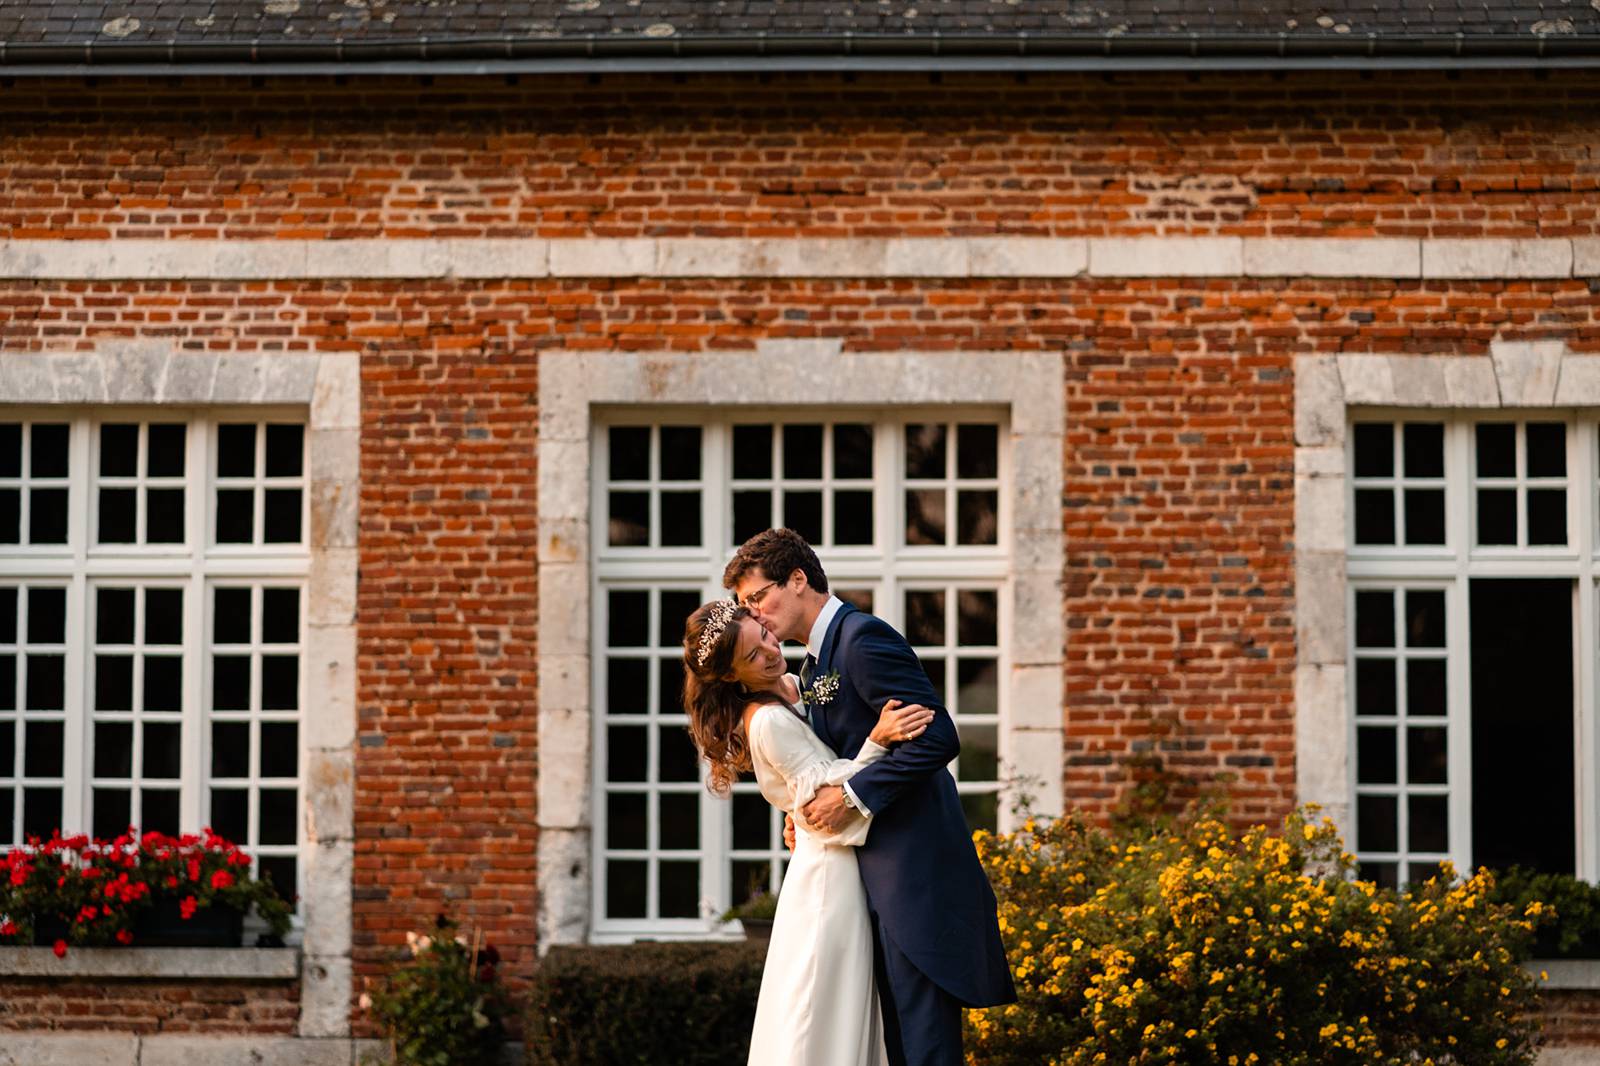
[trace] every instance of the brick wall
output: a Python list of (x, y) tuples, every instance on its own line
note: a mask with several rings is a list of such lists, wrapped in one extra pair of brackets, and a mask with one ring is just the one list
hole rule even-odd
[(533, 838), (534, 352), (542, 348), (737, 350), (769, 335), (842, 337), (847, 350), (1066, 348), (1068, 430), (1063, 512), (1068, 545), (1068, 801), (1104, 811), (1129, 782), (1128, 759), (1152, 752), (1194, 776), (1234, 773), (1241, 817), (1276, 818), (1293, 804), (1292, 355), (1308, 351), (1484, 354), (1491, 339), (1562, 337), (1577, 350), (1600, 351), (1600, 298), (1584, 282), (1444, 283), (1349, 281), (679, 281), (649, 282), (214, 283), (18, 284), (0, 287), (7, 347), (60, 350), (91, 346), (94, 337), (168, 337), (177, 347), (362, 351), (364, 387), (357, 942), (367, 948), (400, 944), (404, 931), (447, 903), (485, 920), (512, 947), (529, 944)]
[(1543, 993), (1542, 1022), (1545, 1044), (1554, 1047), (1600, 1046), (1600, 991), (1586, 990), (1553, 990)]
[(6, 83), (0, 159), (0, 237), (699, 236), (1222, 233), (1255, 235), (1566, 236), (1598, 232), (1600, 167), (1591, 148), (1600, 79), (1582, 72), (1560, 75), (1376, 75), (855, 78), (784, 76), (748, 80), (630, 78), (528, 80), (328, 81)]
[[(1292, 356), (1305, 352), (1483, 353), (1491, 339), (1563, 338), (1577, 351), (1600, 352), (1600, 296), (1585, 282), (1482, 283), (1262, 280), (875, 281), (0, 282), (0, 345), (28, 351), (90, 350), (105, 337), (159, 338), (193, 351), (357, 351), (363, 392), (355, 951), (358, 984), (440, 909), (484, 927), (519, 975), (531, 969), (535, 905), (535, 354), (543, 349), (747, 350), (764, 337), (835, 337), (849, 350), (1066, 350), (1066, 439), (1067, 801), (1103, 813), (1130, 783), (1135, 758), (1153, 753), (1197, 779), (1231, 772), (1242, 817), (1277, 818), (1294, 803)], [(6, 83), (0, 144), (0, 237), (796, 236), (1222, 233), (1255, 235), (1566, 236), (1598, 233), (1594, 120), (1600, 77), (1572, 74), (1555, 83), (1534, 77), (944, 79), (696, 81), (234, 83)], [(1508, 110), (1505, 101), (1536, 94), (1541, 106)], [(170, 990), (148, 985), (154, 1012)]]
[(536, 561), (535, 369), (531, 351), (503, 342), (503, 315), (486, 306), (478, 319), (466, 292), (442, 301), (372, 292), (377, 318), (453, 321), (452, 331), (434, 336), (369, 341), (363, 363), (356, 820), (354, 935), (358, 976), (376, 971), (384, 950), (403, 943), (406, 930), (431, 931), (431, 916), (445, 910), (463, 923), (483, 926), (514, 972), (527, 972), (534, 949), (536, 736), (534, 652)]
[(236, 1033), (294, 1034), (299, 1015), (299, 982), (213, 981), (132, 979), (25, 979), (12, 977), (0, 980), (0, 1030), (47, 1032), (63, 1032), (110, 1029), (138, 1033), (190, 1033), (212, 1035)]

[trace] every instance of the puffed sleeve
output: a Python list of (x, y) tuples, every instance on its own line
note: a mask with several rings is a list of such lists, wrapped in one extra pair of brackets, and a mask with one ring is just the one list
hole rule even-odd
[[(790, 803), (788, 812), (793, 814), (809, 803), (821, 786), (841, 784), (867, 765), (887, 754), (887, 749), (870, 740), (866, 741), (855, 759), (827, 759), (825, 748), (806, 724), (779, 706), (767, 706), (756, 711), (749, 725), (750, 742), (754, 751), (782, 776), (787, 786)], [(830, 844), (858, 846), (866, 842), (870, 819), (857, 817), (837, 834), (826, 834), (806, 826), (815, 835), (820, 836)]]

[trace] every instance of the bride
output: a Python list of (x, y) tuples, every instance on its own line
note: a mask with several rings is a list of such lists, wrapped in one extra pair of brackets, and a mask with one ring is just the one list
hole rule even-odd
[(777, 1066), (879, 1066), (887, 1062), (874, 970), (873, 941), (866, 898), (852, 847), (866, 842), (872, 821), (859, 815), (836, 835), (825, 835), (805, 825), (797, 813), (823, 784), (839, 784), (888, 751), (888, 745), (920, 735), (934, 716), (931, 709), (890, 700), (856, 758), (843, 760), (825, 746), (808, 725), (797, 678), (787, 673), (778, 640), (742, 607), (723, 599), (702, 606), (689, 617), (684, 638), (685, 682), (683, 702), (697, 749), (709, 765), (708, 788), (725, 797), (742, 771), (753, 769), (764, 798), (795, 817), (796, 841), (780, 894), (764, 969), (751, 1044), (750, 1063)]

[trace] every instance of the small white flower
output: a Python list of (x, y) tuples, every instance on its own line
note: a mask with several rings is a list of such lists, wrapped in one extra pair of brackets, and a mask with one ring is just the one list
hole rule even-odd
[(813, 704), (826, 704), (831, 702), (838, 691), (840, 680), (840, 674), (836, 670), (824, 675), (813, 679), (811, 686), (801, 694), (806, 703)]
[(372, 1005), (372, 1001), (371, 996), (367, 993), (363, 992), (358, 999), (358, 1005), (361, 1010), (366, 1011), (371, 1009)]

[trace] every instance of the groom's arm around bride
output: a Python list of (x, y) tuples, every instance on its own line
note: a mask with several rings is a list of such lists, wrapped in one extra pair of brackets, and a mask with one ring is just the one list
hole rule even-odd
[[(843, 684), (849, 684), (866, 707), (881, 710), (887, 702), (920, 703), (934, 711), (934, 719), (919, 738), (892, 746), (889, 755), (854, 775), (848, 783), (862, 814), (879, 813), (894, 804), (907, 790), (946, 769), (959, 754), (960, 742), (952, 720), (933, 688), (922, 665), (901, 635), (880, 619), (863, 612), (854, 612), (839, 623), (849, 628), (851, 640), (843, 640), (833, 661)], [(845, 801), (841, 786), (828, 786), (802, 810), (807, 823), (835, 833), (855, 815)]]

